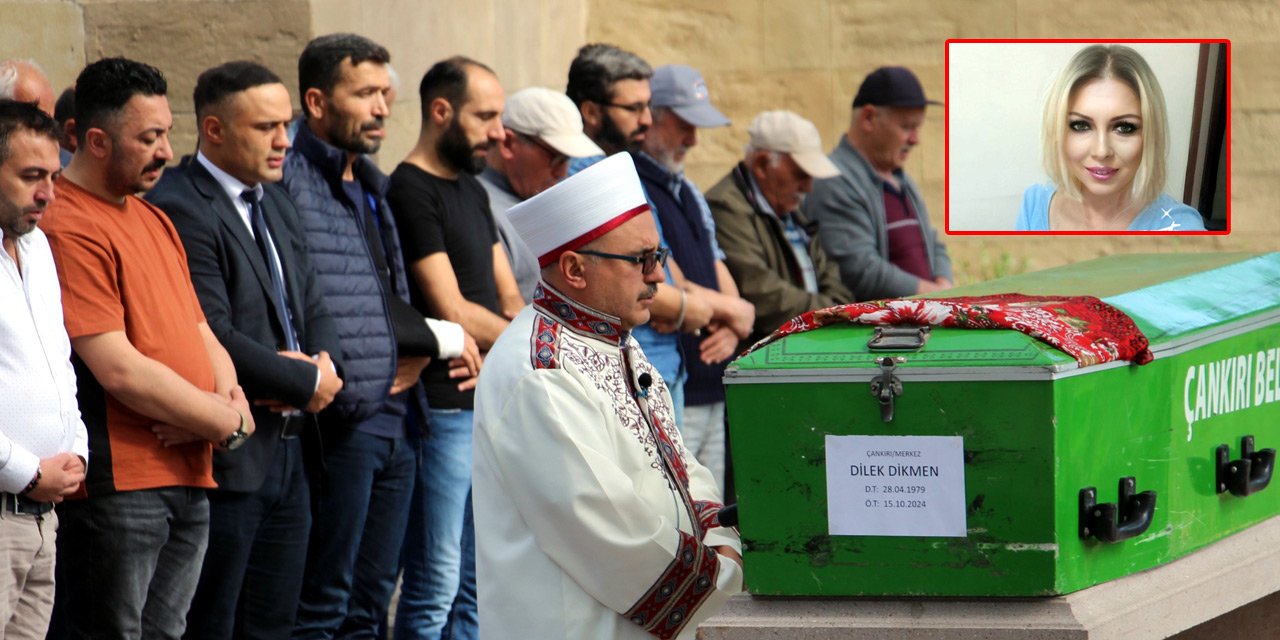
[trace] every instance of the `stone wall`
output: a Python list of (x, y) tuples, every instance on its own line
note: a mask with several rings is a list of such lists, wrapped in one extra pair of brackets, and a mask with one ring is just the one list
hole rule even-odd
[[(698, 67), (705, 75), (714, 101), (734, 122), (730, 128), (701, 132), (700, 144), (687, 158), (689, 175), (705, 189), (716, 182), (740, 156), (750, 118), (764, 109), (786, 108), (799, 112), (816, 123), (831, 146), (848, 126), (851, 98), (864, 75), (885, 63), (906, 65), (917, 71), (930, 97), (945, 95), (945, 39), (954, 38), (1227, 38), (1232, 41), (1232, 234), (1224, 237), (1069, 237), (950, 236), (946, 239), (962, 282), (1025, 270), (1045, 268), (1116, 252), (1280, 250), (1280, 155), (1274, 151), (1280, 139), (1280, 68), (1272, 62), (1280, 56), (1280, 5), (1270, 1), (1050, 0), (794, 0), (786, 3), (767, 0), (635, 0), (590, 0), (587, 40), (612, 42), (641, 54), (653, 65), (680, 62)], [(922, 186), (935, 227), (943, 226), (945, 183), (944, 111), (930, 108), (919, 144), (906, 169)]]
[(162, 70), (169, 84), (168, 96), (175, 124), (170, 140), (177, 157), (194, 152), (196, 132), (192, 95), (197, 75), (206, 68), (237, 58), (258, 61), (275, 71), (291, 89), (297, 85), (296, 60), (301, 49), (310, 38), (310, 4), (305, 0), (243, 0), (232, 2), (213, 0), (182, 1), (96, 0), (59, 1), (0, 2), (0, 58), (16, 56), (36, 58), (47, 70), (56, 93), (71, 85), (86, 62), (112, 56), (124, 56), (152, 64)]
[(388, 47), (392, 55), (392, 63), (401, 77), (401, 87), (388, 126), (388, 136), (380, 154), (380, 166), (390, 171), (408, 152), (417, 140), (421, 120), (417, 89), (420, 80), (432, 63), (453, 55), (466, 55), (493, 67), (508, 93), (534, 84), (563, 90), (570, 61), (585, 38), (586, 6), (583, 0), (346, 0), (312, 0), (312, 34), (349, 31), (363, 34)]
[(264, 63), (283, 78), (297, 104), (297, 56), (314, 35), (342, 31), (362, 33), (387, 47), (403, 84), (388, 125), (389, 135), (378, 160), (388, 171), (405, 156), (416, 140), (420, 120), (417, 96), (417, 83), (432, 62), (459, 53), (492, 65), (510, 91), (535, 84), (563, 88), (569, 62), (585, 37), (586, 7), (582, 0), (307, 0), (0, 0), (0, 59), (31, 56), (44, 65), (57, 92), (70, 85), (86, 62), (120, 54), (160, 67), (170, 83), (169, 98), (176, 122), (171, 141), (178, 156), (194, 151), (195, 125), (191, 94), (199, 71), (232, 59), (248, 59)]
[[(175, 121), (174, 148), (180, 155), (193, 149), (194, 123), (189, 96), (198, 71), (229, 59), (248, 58), (268, 64), (296, 92), (296, 56), (313, 35), (341, 30), (362, 33), (388, 46), (403, 81), (379, 163), (389, 169), (405, 155), (416, 138), (419, 122), (416, 85), (431, 62), (456, 53), (472, 56), (493, 66), (509, 92), (536, 84), (562, 89), (569, 61), (584, 42), (609, 41), (637, 52), (656, 65), (683, 61), (703, 70), (717, 105), (735, 121), (729, 128), (705, 132), (689, 160), (690, 176), (707, 188), (734, 164), (746, 139), (745, 126), (758, 111), (786, 107), (812, 118), (831, 145), (847, 126), (851, 96), (864, 74), (882, 64), (905, 64), (916, 70), (930, 95), (944, 95), (944, 41), (949, 38), (1150, 37), (1224, 37), (1232, 40), (1232, 235), (1223, 237), (1169, 238), (1136, 237), (1014, 238), (995, 236), (952, 236), (947, 239), (962, 282), (1119, 252), (1261, 250), (1280, 248), (1280, 111), (1280, 6), (1272, 0), (863, 0), (431, 0), (0, 0), (0, 57), (34, 57), (46, 67), (56, 88), (68, 86), (85, 62), (109, 55), (127, 55), (158, 66), (169, 76)], [(933, 107), (907, 169), (921, 184), (936, 226), (943, 226), (945, 179), (944, 111)]]

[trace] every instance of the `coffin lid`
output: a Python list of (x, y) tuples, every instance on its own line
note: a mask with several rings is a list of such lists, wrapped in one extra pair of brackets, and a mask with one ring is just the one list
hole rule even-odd
[[(945, 296), (973, 296), (1015, 292), (1029, 295), (1096, 296), (1128, 313), (1150, 341), (1156, 359), (1280, 322), (1280, 252), (1263, 254), (1250, 253), (1136, 254), (1112, 256), (956, 288)], [(914, 352), (873, 352), (866, 346), (875, 328), (863, 325), (837, 325), (788, 336), (733, 362), (726, 371), (725, 383), (851, 379), (868, 379), (878, 373), (876, 359), (889, 355), (906, 358), (898, 364), (899, 375), (916, 379), (958, 380), (981, 379), (1034, 379), (1055, 378), (1129, 365), (1126, 361), (1081, 368), (1072, 357), (1041, 341), (1013, 330), (972, 330), (935, 327), (925, 348)]]

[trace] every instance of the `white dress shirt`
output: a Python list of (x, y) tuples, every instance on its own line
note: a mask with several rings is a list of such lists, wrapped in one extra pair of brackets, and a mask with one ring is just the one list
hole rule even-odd
[(71, 349), (65, 328), (58, 277), (47, 239), (41, 230), (37, 228), (15, 240), (21, 269), (6, 251), (0, 251), (0, 330), (0, 428), (0, 492), (20, 493), (34, 477), (41, 460), (68, 451), (88, 459), (87, 433), (77, 404), (75, 374), (70, 361)]

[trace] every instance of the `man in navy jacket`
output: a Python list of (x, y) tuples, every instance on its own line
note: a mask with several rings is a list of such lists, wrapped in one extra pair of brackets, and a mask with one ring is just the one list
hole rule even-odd
[(385, 199), (387, 179), (365, 155), (377, 151), (384, 135), (384, 120), (389, 114), (389, 54), (384, 47), (354, 34), (332, 34), (311, 40), (299, 58), (299, 79), (303, 114), (292, 154), (285, 159), (284, 184), (298, 207), (320, 287), (334, 317), (342, 347), (345, 386), (321, 417), (323, 464), (313, 478), (313, 526), (294, 638), (327, 638), (337, 634), (372, 635), (384, 617), (394, 585), (416, 467), (413, 449), (405, 439), (419, 430), (426, 407), (419, 376), (430, 357), (457, 359), (458, 376), (474, 375), (479, 361), (474, 345), (457, 324), (425, 320), (408, 302), (408, 290), (396, 226)]

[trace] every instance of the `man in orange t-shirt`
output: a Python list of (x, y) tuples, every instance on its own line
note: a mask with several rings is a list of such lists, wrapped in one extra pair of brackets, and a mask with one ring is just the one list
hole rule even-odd
[(167, 136), (172, 124), (164, 77), (153, 67), (119, 57), (89, 64), (77, 79), (78, 152), (55, 185), (59, 199), (48, 208), (45, 230), (59, 268), (66, 328), (74, 351), (82, 413), (88, 429), (93, 460), (86, 478), (87, 499), (69, 501), (62, 514), (57, 575), (59, 607), (72, 637), (180, 638), (207, 544), (209, 513), (204, 489), (212, 488), (212, 446), (233, 449), (253, 432), (253, 420), (230, 359), (208, 327), (192, 287), (181, 242), (165, 214), (133, 195), (154, 185), (172, 154)]

